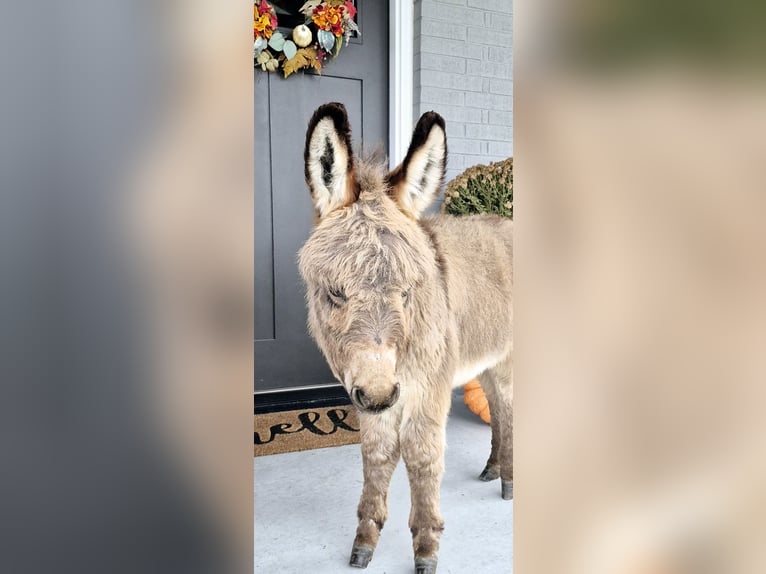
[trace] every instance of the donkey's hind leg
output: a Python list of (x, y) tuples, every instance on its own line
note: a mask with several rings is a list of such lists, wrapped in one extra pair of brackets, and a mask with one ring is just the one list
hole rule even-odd
[(512, 361), (510, 356), (494, 367), (484, 372), (480, 377), (481, 385), (488, 399), (491, 419), (492, 437), (491, 453), (484, 470), (480, 476), (480, 480), (489, 481), (501, 477), (502, 481), (502, 498), (512, 500), (513, 484), (513, 392)]
[(371, 559), (379, 538), (380, 532), (388, 516), (388, 495), (390, 480), (400, 458), (400, 449), (397, 429), (398, 425), (393, 410), (378, 414), (360, 413), (361, 448), (362, 452), (364, 481), (362, 494), (358, 506), (358, 526), (349, 564), (359, 568), (366, 568)]
[[(485, 467), (479, 476), (479, 479), (486, 482), (495, 480), (500, 477), (499, 453), (500, 435), (500, 422), (501, 418), (492, 415), (492, 408), (490, 405), (491, 427), (492, 431), (491, 438), (491, 453)], [(491, 384), (487, 379), (493, 375), (485, 373), (480, 376), (482, 390), (488, 395), (487, 387)]]

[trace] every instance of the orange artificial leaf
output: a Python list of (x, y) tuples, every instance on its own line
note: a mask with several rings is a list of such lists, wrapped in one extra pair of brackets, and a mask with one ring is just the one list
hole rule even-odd
[(312, 66), (316, 69), (317, 73), (321, 75), (322, 69), (322, 62), (317, 53), (316, 49), (314, 48), (306, 48), (310, 50), (311, 50), (312, 54), (314, 54), (314, 56), (312, 62)]
[(313, 67), (319, 72), (321, 73), (321, 63), (319, 63), (316, 50), (312, 47), (306, 47), (298, 50), (293, 58), (284, 61), (282, 65), (285, 78), (301, 69)]

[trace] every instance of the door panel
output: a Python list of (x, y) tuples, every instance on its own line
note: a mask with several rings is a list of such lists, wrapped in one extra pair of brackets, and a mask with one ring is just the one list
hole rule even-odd
[(361, 0), (357, 3), (361, 37), (344, 46), (339, 57), (325, 66), (323, 75), (300, 73), (287, 78), (255, 70), (255, 167), (256, 171), (255, 208), (255, 392), (330, 384), (335, 381), (321, 354), (307, 334), (304, 290), (296, 265), (297, 252), (310, 233), (313, 217), (313, 210), (303, 174), (303, 152), (306, 127), (313, 111), (321, 104), (332, 101), (342, 102), (348, 110), (356, 150), (364, 142), (366, 150), (381, 145), (387, 150), (388, 98), (388, 2)]
[(254, 115), (255, 129), (255, 168), (254, 227), (255, 235), (254, 239), (255, 299), (255, 340), (269, 340), (275, 338), (274, 295), (273, 272), (274, 267), (272, 239), (272, 197), (270, 183), (272, 179), (271, 164), (268, 155), (271, 136), (269, 116), (269, 97), (259, 97), (256, 90)]
[[(271, 108), (272, 133), (276, 134), (276, 153), (272, 153), (272, 170), (280, 176), (272, 179), (274, 221), (280, 223), (273, 229), (274, 255), (282, 264), (275, 266), (275, 304), (276, 328), (280, 338), (292, 341), (306, 336), (306, 312), (304, 302), (304, 292), (295, 263), (296, 254), (309, 235), (313, 219), (313, 209), (304, 179), (303, 158), (304, 134), (308, 120), (316, 107), (316, 102), (342, 101), (346, 106), (352, 126), (362, 125), (361, 102), (361, 80), (327, 77), (309, 77), (305, 83), (313, 98), (309, 99), (284, 82), (275, 82), (272, 91), (273, 100)], [(286, 141), (280, 147), (279, 134), (292, 133), (297, 118), (304, 118), (300, 142)], [(279, 148), (286, 145), (298, 149), (299, 158), (296, 162), (295, 153), (282, 153)]]

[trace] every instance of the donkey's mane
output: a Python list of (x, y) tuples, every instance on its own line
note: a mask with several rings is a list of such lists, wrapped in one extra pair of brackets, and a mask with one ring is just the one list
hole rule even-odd
[(429, 238), (418, 224), (403, 214), (389, 194), (386, 165), (379, 156), (371, 160), (359, 161), (355, 164), (356, 176), (360, 190), (359, 200), (351, 205), (333, 212), (319, 222), (300, 255), (303, 261), (311, 260), (312, 264), (305, 266), (305, 272), (312, 275), (314, 280), (322, 283), (342, 278), (346, 281), (361, 281), (384, 284), (410, 285), (434, 268), (434, 260)]
[(387, 170), (386, 165), (387, 159), (381, 152), (377, 151), (362, 157), (358, 157), (355, 167), (356, 177), (359, 184), (360, 191), (372, 191), (377, 190), (384, 191), (388, 188), (387, 177)]

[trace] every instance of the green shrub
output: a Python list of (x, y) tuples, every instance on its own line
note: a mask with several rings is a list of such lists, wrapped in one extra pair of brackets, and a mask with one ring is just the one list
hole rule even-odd
[(487, 165), (477, 165), (469, 168), (453, 180), (448, 183), (442, 208), (442, 212), (454, 215), (462, 215), (484, 213), (493, 213), (513, 219), (513, 157), (499, 162), (494, 162)]

